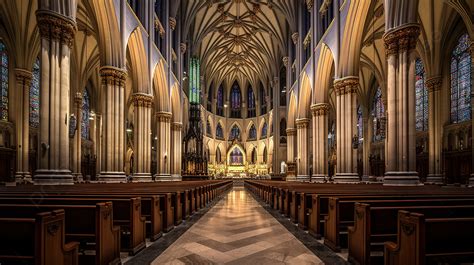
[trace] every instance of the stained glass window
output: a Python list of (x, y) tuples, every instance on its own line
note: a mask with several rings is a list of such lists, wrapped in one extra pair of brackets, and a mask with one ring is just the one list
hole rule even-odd
[(29, 102), (30, 106), (29, 119), (29, 124), (31, 127), (38, 128), (39, 126), (39, 115), (40, 103), (39, 99), (40, 95), (40, 62), (39, 58), (37, 58), (33, 65), (32, 74), (32, 80), (29, 93)]
[(200, 101), (200, 62), (198, 58), (194, 57), (190, 59), (189, 73), (190, 71), (189, 82), (189, 95), (190, 99), (189, 99), (191, 103), (199, 103)]
[(358, 135), (359, 143), (362, 143), (363, 141), (363, 118), (362, 107), (359, 105), (357, 109), (357, 123)]
[(231, 93), (231, 117), (234, 118), (240, 118), (241, 116), (241, 93), (239, 85), (236, 80), (232, 86)]
[(373, 129), (374, 141), (379, 141), (384, 139), (385, 137), (385, 108), (382, 99), (382, 93), (380, 87), (378, 87), (375, 94), (373, 101), (372, 112), (372, 116), (374, 117), (373, 122)]
[(261, 137), (259, 138), (264, 139), (267, 137), (267, 132), (268, 128), (266, 127), (268, 127), (266, 122), (265, 122), (262, 127), (261, 132)]
[(415, 88), (416, 98), (416, 131), (426, 131), (428, 128), (428, 92), (425, 86), (425, 72), (422, 60), (418, 57), (415, 62), (416, 78)]
[(286, 121), (283, 117), (280, 122), (280, 142), (281, 144), (285, 144), (287, 143), (286, 136), (287, 136), (286, 131), (287, 123), (286, 125)]
[(231, 152), (230, 157), (230, 164), (233, 165), (242, 165), (243, 163), (243, 155), (239, 148), (235, 147)]
[(218, 88), (217, 95), (217, 115), (224, 116), (223, 103), (224, 100), (223, 93), (224, 95), (222, 83)]
[(254, 164), (256, 163), (257, 159), (257, 155), (256, 148), (253, 148), (251, 154), (251, 163)]
[(207, 109), (208, 111), (212, 111), (212, 99), (213, 95), (212, 82), (211, 84), (208, 91), (207, 102)]
[(256, 140), (257, 136), (257, 133), (256, 128), (254, 124), (252, 124), (249, 130), (249, 137), (248, 135), (249, 140)]
[(260, 88), (260, 97), (261, 111), (260, 115), (262, 115), (266, 113), (267, 112), (266, 101), (266, 94), (262, 83), (260, 83), (261, 87)]
[(83, 94), (82, 109), (82, 114), (81, 131), (81, 135), (83, 139), (89, 139), (90, 135), (90, 98), (87, 89), (85, 89)]
[(221, 139), (225, 138), (224, 137), (222, 125), (219, 122), (216, 128), (216, 138)]
[(469, 51), (470, 40), (468, 34), (466, 33), (459, 38), (457, 46), (453, 50), (451, 58), (451, 119), (452, 123), (457, 123), (469, 120), (471, 119), (471, 66), (471, 59)]
[(209, 120), (207, 120), (206, 127), (206, 132), (208, 136), (211, 136), (212, 135), (212, 131), (211, 126)]
[(8, 81), (9, 71), (8, 65), (9, 67), (9, 59), (6, 47), (2, 41), (0, 39), (0, 97), (1, 95), (0, 102), (0, 119), (7, 121), (8, 119), (8, 95), (9, 85)]
[(251, 118), (256, 116), (256, 115), (255, 96), (253, 91), (252, 86), (249, 85), (247, 92), (248, 94), (248, 117)]
[(239, 139), (240, 137), (240, 130), (238, 126), (236, 125), (234, 125), (231, 130), (229, 140)]

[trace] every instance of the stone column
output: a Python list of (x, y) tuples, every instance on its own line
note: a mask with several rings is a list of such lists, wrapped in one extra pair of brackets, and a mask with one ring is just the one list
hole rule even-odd
[(30, 109), (29, 94), (31, 85), (32, 75), (30, 71), (23, 69), (15, 69), (16, 85), (19, 97), (18, 101), (21, 102), (16, 110), (16, 123), (17, 157), (17, 167), (15, 175), (15, 180), (17, 183), (28, 182), (32, 182), (31, 174), (29, 171), (29, 107)]
[(295, 147), (294, 145), (295, 141), (296, 129), (294, 128), (288, 128), (286, 129), (287, 135), (287, 162), (295, 162), (295, 151), (294, 153)]
[(370, 159), (371, 147), (373, 131), (373, 122), (370, 115), (367, 110), (363, 114), (363, 175), (362, 179), (365, 181), (370, 181), (374, 180), (370, 178)]
[(170, 129), (170, 125), (172, 114), (173, 113), (161, 111), (156, 113), (157, 133), (158, 140), (157, 147), (157, 173), (155, 176), (155, 180), (161, 181), (166, 180), (171, 180), (170, 167), (170, 148), (171, 140)]
[(72, 170), (75, 182), (83, 182), (83, 177), (81, 171), (81, 160), (82, 156), (81, 152), (82, 140), (82, 112), (83, 98), (81, 93), (77, 92), (74, 98), (74, 105), (75, 103), (74, 109), (76, 120), (76, 130), (73, 141), (73, 149)]
[(132, 99), (134, 106), (134, 148), (135, 146), (134, 155), (134, 163), (133, 182), (147, 182), (152, 180), (150, 171), (151, 161), (151, 115), (153, 98), (151, 95), (143, 93), (135, 93), (132, 95)]
[(35, 175), (35, 184), (73, 184), (73, 177), (70, 170), (69, 159), (69, 132), (70, 88), (70, 53), (76, 29), (76, 24), (74, 20), (68, 17), (46, 10), (38, 10), (36, 13), (41, 39), (41, 81), (40, 124), (39, 137), (40, 141), (38, 153), (39, 161), (38, 169)]
[(96, 148), (96, 176), (99, 176), (102, 168), (102, 164), (103, 158), (102, 160), (103, 154), (103, 137), (102, 114), (100, 113), (96, 113), (95, 117), (96, 131), (96, 140), (95, 144)]
[(328, 175), (328, 121), (329, 103), (318, 103), (311, 106), (313, 129), (312, 127), (313, 137), (313, 171), (312, 180), (317, 182), (321, 182), (325, 181)]
[(100, 69), (100, 73), (102, 81), (102, 89), (105, 90), (104, 97), (102, 128), (102, 153), (101, 172), (99, 178), (100, 181), (111, 182), (125, 182), (126, 178), (124, 170), (125, 147), (125, 116), (124, 114), (126, 73), (123, 69), (111, 66), (105, 66)]
[(183, 126), (181, 122), (174, 122), (171, 124), (172, 142), (171, 167), (171, 171), (172, 179), (175, 180), (181, 180), (181, 175), (182, 157), (181, 159), (182, 153), (182, 128)]
[(354, 76), (350, 76), (341, 79), (335, 80), (334, 87), (336, 94), (336, 120), (337, 166), (336, 173), (334, 177), (334, 182), (358, 182), (359, 180), (357, 169), (357, 150), (352, 148), (352, 138), (357, 135), (357, 92), (359, 85), (358, 77)]
[(308, 165), (309, 152), (308, 145), (308, 128), (310, 120), (311, 119), (305, 118), (296, 119), (297, 133), (297, 180), (302, 181), (309, 180)]
[(443, 176), (441, 170), (442, 137), (443, 126), (441, 123), (441, 96), (442, 76), (437, 76), (427, 79), (425, 83), (428, 90), (428, 100), (429, 114), (428, 118), (429, 146), (429, 173), (426, 180), (427, 183), (443, 184)]
[(387, 152), (386, 163), (387, 167), (384, 179), (384, 185), (418, 185), (420, 180), (416, 171), (416, 146), (415, 123), (415, 61), (416, 57), (414, 53), (419, 33), (419, 24), (406, 24), (389, 31), (385, 33), (383, 37), (385, 44), (388, 64), (387, 93), (388, 108), (387, 115), (388, 126), (387, 131)]

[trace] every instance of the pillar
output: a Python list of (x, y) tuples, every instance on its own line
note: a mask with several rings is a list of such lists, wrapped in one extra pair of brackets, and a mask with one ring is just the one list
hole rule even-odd
[(383, 38), (385, 43), (388, 65), (387, 72), (388, 76), (387, 81), (387, 101), (388, 105), (387, 116), (388, 121), (387, 136), (387, 152), (386, 163), (387, 167), (384, 179), (384, 185), (418, 185), (420, 180), (416, 171), (416, 145), (415, 122), (415, 61), (416, 57), (414, 53), (419, 33), (419, 24), (410, 23), (390, 30), (384, 34)]
[(16, 128), (17, 150), (17, 164), (15, 176), (15, 180), (17, 183), (26, 182), (32, 182), (31, 175), (29, 168), (29, 111), (30, 107), (29, 96), (32, 78), (32, 74), (30, 71), (23, 69), (15, 69), (16, 85), (19, 97), (18, 101), (22, 103), (18, 105), (16, 112)]
[(296, 120), (297, 132), (297, 180), (302, 181), (309, 180), (308, 164), (309, 164), (308, 135), (308, 128), (310, 119), (306, 118), (301, 118)]
[(36, 13), (41, 39), (41, 81), (40, 124), (39, 137), (40, 141), (38, 153), (39, 163), (34, 179), (36, 184), (73, 184), (73, 177), (70, 170), (69, 159), (69, 132), (70, 88), (70, 53), (76, 29), (76, 24), (73, 19), (51, 11), (39, 9)]
[(328, 121), (329, 103), (318, 103), (311, 106), (312, 117), (313, 147), (313, 171), (312, 180), (317, 182), (321, 182), (325, 181), (328, 175)]
[(297, 130), (294, 128), (288, 128), (286, 129), (287, 135), (287, 176), (286, 180), (296, 180), (296, 176), (294, 174), (297, 172), (293, 172), (294, 166), (296, 161), (295, 160), (295, 138)]
[(155, 176), (155, 180), (162, 181), (171, 179), (170, 168), (170, 148), (171, 140), (170, 129), (170, 125), (172, 114), (173, 113), (161, 111), (156, 113), (157, 133), (158, 142), (157, 145), (157, 173)]
[(100, 68), (100, 73), (102, 82), (101, 86), (104, 91), (104, 97), (102, 119), (102, 130), (101, 171), (99, 178), (100, 181), (109, 182), (125, 182), (126, 178), (124, 170), (125, 148), (125, 122), (124, 118), (125, 90), (126, 73), (123, 69), (111, 66), (105, 66)]
[(375, 181), (375, 179), (371, 178), (370, 173), (370, 162), (371, 146), (373, 135), (373, 119), (372, 121), (371, 116), (368, 111), (369, 110), (365, 110), (363, 114), (363, 175), (362, 177), (363, 181)]
[(357, 171), (357, 150), (352, 148), (352, 140), (355, 135), (357, 138), (357, 90), (359, 86), (359, 81), (357, 76), (350, 76), (341, 79), (335, 80), (334, 87), (336, 94), (336, 140), (337, 146), (336, 150), (337, 154), (337, 167), (334, 179), (335, 182), (359, 182), (359, 177)]
[(82, 112), (83, 98), (81, 93), (77, 92), (74, 98), (74, 114), (76, 118), (76, 127), (75, 134), (73, 139), (72, 170), (75, 182), (83, 182), (83, 177), (81, 171), (81, 163), (82, 153), (81, 155), (82, 137), (81, 133), (82, 125)]
[(428, 105), (429, 109), (428, 113), (429, 151), (429, 170), (426, 182), (428, 183), (443, 184), (443, 176), (441, 170), (442, 137), (443, 126), (441, 122), (441, 96), (442, 76), (437, 76), (427, 79), (425, 83), (428, 90)]
[(172, 144), (171, 161), (171, 175), (173, 180), (181, 180), (182, 154), (182, 128), (183, 126), (181, 122), (173, 122), (171, 125), (172, 140)]
[(134, 163), (133, 182), (146, 182), (151, 181), (151, 145), (152, 147), (151, 138), (151, 117), (153, 97), (151, 95), (143, 93), (135, 93), (132, 95), (132, 99), (134, 106), (134, 148), (135, 146), (134, 155)]

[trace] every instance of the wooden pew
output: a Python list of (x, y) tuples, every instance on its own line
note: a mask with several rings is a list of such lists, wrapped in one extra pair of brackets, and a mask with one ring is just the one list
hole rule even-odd
[(474, 218), (427, 218), (422, 214), (409, 212), (401, 210), (398, 217), (397, 243), (391, 242), (385, 243), (384, 254), (384, 264), (388, 265), (409, 264), (417, 265), (447, 263), (455, 264), (460, 263), (474, 263)]
[(73, 241), (65, 244), (65, 217), (64, 210), (55, 210), (50, 212), (43, 212), (28, 216), (14, 217), (6, 217), (0, 213), (0, 264), (24, 264), (47, 265), (51, 264), (64, 265), (78, 265), (78, 255), (79, 243)]
[[(65, 218), (65, 235), (66, 241), (75, 241), (79, 242), (79, 264), (95, 264), (99, 265), (114, 264), (120, 264), (120, 228), (113, 226), (113, 211), (111, 201), (104, 203), (98, 203), (95, 205), (30, 205), (0, 204), (0, 218), (11, 218), (26, 217), (47, 211), (55, 211), (59, 210), (63, 211)], [(47, 263), (51, 265), (56, 263)], [(2, 240), (0, 242), (7, 242)]]

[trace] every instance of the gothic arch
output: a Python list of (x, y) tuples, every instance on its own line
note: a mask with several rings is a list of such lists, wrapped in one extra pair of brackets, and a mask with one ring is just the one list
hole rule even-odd
[(153, 77), (153, 87), (155, 107), (156, 111), (165, 111), (170, 112), (170, 101), (168, 85), (165, 68), (164, 67), (164, 62), (163, 58), (154, 66)]
[(182, 109), (181, 100), (179, 92), (179, 88), (177, 83), (175, 83), (171, 89), (171, 100), (172, 120), (174, 122), (181, 122), (182, 115), (181, 113)]
[(132, 78), (133, 81), (132, 86), (132, 91), (135, 93), (139, 92), (142, 93), (151, 94), (149, 83), (148, 66), (146, 58), (147, 58), (147, 53), (145, 49), (143, 38), (143, 33), (140, 27), (136, 27), (132, 32), (128, 40), (127, 47), (127, 51), (130, 57), (126, 57), (130, 59), (131, 72), (129, 74)]
[(303, 72), (302, 74), (299, 92), (299, 95), (298, 100), (299, 98), (298, 107), (298, 118), (307, 118), (311, 116), (309, 115), (312, 93), (311, 82), (306, 72)]
[(328, 101), (329, 89), (333, 82), (335, 65), (334, 64), (334, 58), (332, 50), (324, 42), (321, 47), (314, 80), (315, 79), (313, 91), (313, 104), (320, 103), (327, 103)]
[(289, 102), (288, 113), (287, 128), (295, 128), (296, 114), (297, 114), (296, 110), (297, 106), (297, 101), (296, 96), (294, 90), (290, 92), (290, 100)]

